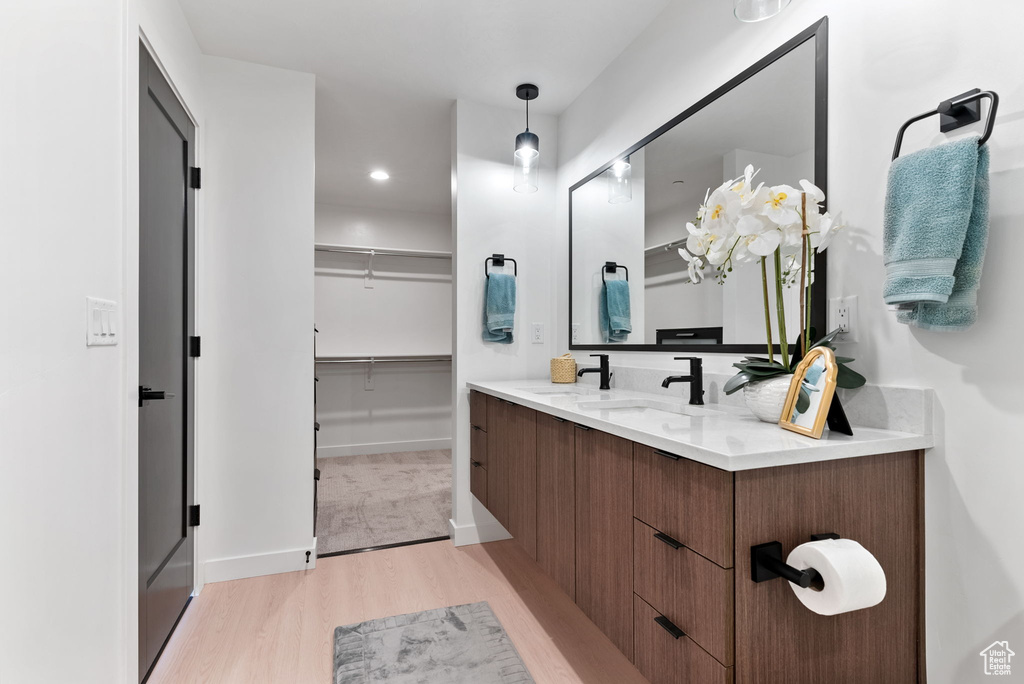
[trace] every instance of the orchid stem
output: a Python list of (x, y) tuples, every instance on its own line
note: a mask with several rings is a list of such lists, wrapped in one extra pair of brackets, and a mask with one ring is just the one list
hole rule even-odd
[(770, 311), (769, 295), (767, 277), (766, 257), (761, 257), (761, 264), (763, 291), (765, 320), (769, 362), (774, 364), (774, 358), (773, 341)]
[(801, 280), (800, 299), (800, 315), (801, 327), (800, 338), (801, 356), (806, 356), (808, 343), (808, 332), (806, 324), (807, 319), (806, 315), (807, 307), (806, 299), (807, 295), (807, 269), (808, 245), (806, 211), (806, 193), (801, 193), (801, 253), (800, 276)]
[(783, 365), (788, 372), (790, 369), (786, 324), (782, 277), (782, 271), (780, 251), (777, 249), (774, 253), (774, 260), (776, 287), (776, 306), (778, 318), (780, 334), (780, 350)]
[[(812, 287), (815, 263), (816, 263), (816, 250), (808, 244), (809, 260), (809, 267), (806, 285), (806, 317), (804, 325), (807, 332), (807, 348), (809, 349), (812, 342), (810, 334), (811, 308), (813, 292)], [(808, 243), (811, 237), (807, 236)]]

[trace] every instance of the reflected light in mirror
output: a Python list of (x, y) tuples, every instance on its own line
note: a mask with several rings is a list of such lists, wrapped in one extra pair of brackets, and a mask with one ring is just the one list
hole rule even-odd
[(628, 202), (632, 200), (632, 180), (631, 165), (628, 156), (623, 159), (617, 160), (608, 171), (608, 202), (611, 204), (619, 204)]
[(770, 18), (778, 14), (789, 5), (791, 0), (734, 0), (734, 13), (737, 19), (744, 22), (759, 22)]

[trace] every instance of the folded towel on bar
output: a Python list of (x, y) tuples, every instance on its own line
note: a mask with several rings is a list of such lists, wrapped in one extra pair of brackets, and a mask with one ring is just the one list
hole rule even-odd
[(897, 306), (898, 321), (927, 329), (963, 330), (976, 320), (976, 293), (987, 243), (989, 198), (988, 175), (988, 147), (978, 145), (978, 137), (973, 136), (916, 152), (895, 160), (890, 169), (885, 207), (884, 254), (887, 273), (883, 291), (885, 303)]
[(625, 342), (631, 330), (631, 321), (629, 284), (626, 279), (605, 280), (602, 288), (599, 306), (599, 322), (604, 343), (612, 343)]
[(492, 273), (487, 277), (485, 299), (483, 335), (483, 340), (504, 344), (511, 344), (513, 340), (514, 317), (516, 304), (516, 280), (514, 276), (500, 273)]

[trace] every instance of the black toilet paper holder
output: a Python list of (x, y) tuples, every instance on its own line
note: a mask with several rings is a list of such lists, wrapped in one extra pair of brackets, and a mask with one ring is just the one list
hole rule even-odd
[[(803, 588), (811, 588), (820, 592), (824, 587), (824, 582), (819, 572), (813, 568), (809, 568), (802, 570), (792, 567), (783, 560), (781, 542), (774, 541), (751, 546), (751, 577), (754, 582), (759, 583), (781, 577), (794, 584)], [(811, 534), (811, 541), (820, 541), (826, 539), (840, 539), (840, 535), (833, 533)]]

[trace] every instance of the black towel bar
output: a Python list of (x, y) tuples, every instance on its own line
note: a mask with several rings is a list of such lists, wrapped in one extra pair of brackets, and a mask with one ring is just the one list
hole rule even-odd
[(507, 260), (513, 264), (514, 272), (514, 276), (517, 277), (517, 263), (515, 259), (507, 257), (503, 254), (494, 254), (490, 257), (485, 258), (485, 274), (488, 278), (490, 274), (488, 271), (488, 262), (492, 262), (493, 265), (499, 267), (503, 266)]
[(911, 124), (934, 115), (940, 114), (940, 132), (947, 132), (980, 121), (980, 100), (987, 97), (990, 101), (984, 133), (979, 140), (979, 145), (985, 143), (991, 136), (998, 107), (999, 97), (994, 91), (972, 90), (940, 103), (937, 108), (911, 118), (902, 125), (898, 132), (892, 157), (894, 161), (899, 155), (905, 131)]
[(601, 270), (602, 278), (602, 282), (605, 283), (605, 273), (615, 273), (620, 268), (625, 271), (625, 279), (628, 283), (629, 277), (629, 273), (628, 268), (624, 265), (620, 265), (612, 261), (610, 261), (605, 263)]

